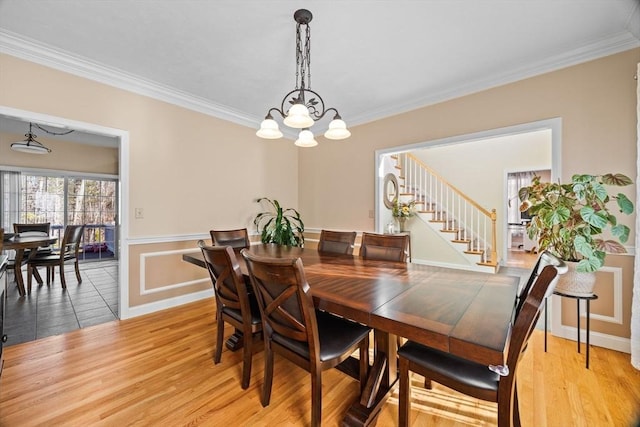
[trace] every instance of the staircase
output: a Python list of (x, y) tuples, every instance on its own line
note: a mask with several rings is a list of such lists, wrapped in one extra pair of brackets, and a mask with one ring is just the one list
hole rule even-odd
[(399, 172), (398, 181), (400, 189), (399, 198), (401, 202), (415, 201), (417, 211), (417, 216), (446, 241), (468, 262), (466, 269), (496, 273), (498, 269), (498, 260), (496, 248), (496, 209), (488, 211), (456, 188), (410, 153), (403, 153), (392, 156)]

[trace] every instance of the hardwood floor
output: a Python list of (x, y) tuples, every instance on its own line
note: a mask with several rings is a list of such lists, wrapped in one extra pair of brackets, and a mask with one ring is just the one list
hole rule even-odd
[[(137, 318), (103, 324), (6, 348), (4, 370), (0, 379), (0, 426), (87, 426), (91, 425), (118, 426), (237, 426), (310, 425), (310, 377), (306, 372), (276, 355), (271, 406), (262, 409), (259, 398), (263, 371), (263, 352), (255, 354), (250, 388), (244, 391), (240, 386), (242, 353), (224, 350), (221, 363), (215, 366), (212, 359), (215, 331), (213, 298)], [(535, 331), (518, 374), (520, 404), (523, 426), (630, 426), (638, 419), (640, 404), (640, 372), (631, 367), (629, 355), (595, 347), (591, 348), (591, 370), (584, 369), (584, 355), (576, 352), (574, 342), (550, 337), (549, 352), (543, 353), (542, 331)], [(413, 379), (411, 419), (413, 426), (496, 425), (495, 405), (466, 397), (434, 384), (433, 391), (423, 390), (421, 378), (416, 375)], [(336, 426), (358, 392), (357, 381), (334, 369), (323, 373), (323, 425)], [(378, 426), (397, 426), (397, 392), (394, 392), (380, 414)]]

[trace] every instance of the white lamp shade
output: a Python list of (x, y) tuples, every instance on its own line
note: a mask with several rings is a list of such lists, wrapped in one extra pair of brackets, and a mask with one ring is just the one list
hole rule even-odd
[(284, 124), (290, 127), (299, 129), (311, 127), (314, 123), (314, 120), (310, 117), (309, 112), (306, 106), (300, 103), (296, 103), (291, 106), (287, 114), (287, 116), (284, 120)]
[(276, 121), (272, 119), (266, 119), (261, 122), (261, 128), (255, 133), (258, 137), (266, 139), (277, 139), (282, 137), (283, 135), (279, 129), (278, 125)]
[(329, 129), (325, 132), (324, 136), (329, 139), (336, 140), (346, 139), (351, 135), (350, 131), (346, 129), (346, 124), (343, 120), (339, 119), (333, 119), (329, 125)]
[[(16, 142), (11, 144), (10, 148), (14, 151), (25, 153), (34, 154), (48, 154), (51, 150), (38, 143), (34, 144), (29, 142), (25, 141), (23, 142)], [(32, 142), (37, 142), (36, 140)]]
[(301, 147), (313, 147), (319, 144), (317, 142), (314, 138), (314, 134), (310, 131), (305, 129), (300, 132), (298, 138), (295, 142), (295, 145)]

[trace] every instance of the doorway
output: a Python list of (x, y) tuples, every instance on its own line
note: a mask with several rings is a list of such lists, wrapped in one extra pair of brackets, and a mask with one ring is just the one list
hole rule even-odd
[[(64, 128), (73, 129), (80, 134), (87, 136), (88, 140), (102, 139), (107, 138), (112, 140), (114, 145), (118, 150), (118, 169), (117, 200), (118, 208), (115, 212), (114, 219), (115, 233), (114, 242), (119, 242), (119, 247), (114, 249), (120, 254), (111, 273), (117, 275), (118, 291), (117, 311), (121, 319), (129, 317), (128, 286), (129, 269), (128, 264), (128, 245), (122, 241), (128, 236), (129, 176), (129, 131), (106, 127), (91, 123), (79, 121), (2, 106), (0, 106), (0, 118), (15, 121), (28, 123), (33, 122)], [(117, 274), (112, 272), (117, 270)]]
[[(390, 155), (411, 151), (424, 150), (428, 157), (430, 149), (459, 145), (466, 147), (477, 147), (492, 141), (501, 140), (509, 142), (517, 139), (524, 141), (520, 152), (505, 154), (499, 150), (489, 150), (492, 156), (501, 158), (503, 162), (499, 166), (503, 171), (488, 185), (479, 185), (484, 193), (479, 197), (488, 201), (486, 208), (496, 208), (498, 216), (498, 244), (499, 260), (502, 266), (509, 262), (508, 243), (508, 198), (507, 177), (508, 173), (526, 170), (549, 170), (551, 179), (556, 180), (560, 175), (561, 132), (562, 120), (558, 118), (545, 120), (435, 140), (384, 149), (376, 151), (375, 164), (375, 230), (382, 233), (388, 217), (384, 203), (383, 185), (385, 160)], [(471, 163), (477, 158), (464, 153), (471, 150), (465, 150), (462, 155), (455, 156), (452, 161), (443, 156), (441, 164), (448, 166), (451, 171), (461, 170), (459, 159), (466, 155)], [(481, 163), (475, 163), (474, 173), (465, 172), (464, 179), (477, 185), (477, 178), (485, 166)], [(534, 158), (533, 151), (540, 151)]]

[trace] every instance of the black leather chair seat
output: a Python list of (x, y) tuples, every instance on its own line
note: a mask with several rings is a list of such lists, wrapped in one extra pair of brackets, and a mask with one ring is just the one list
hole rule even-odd
[[(316, 314), (320, 346), (320, 360), (323, 361), (339, 357), (350, 347), (357, 344), (360, 341), (369, 333), (370, 328), (362, 325), (317, 309)], [(307, 343), (287, 338), (274, 332), (272, 337), (273, 341), (291, 349), (303, 357), (308, 359), (310, 357)]]
[(470, 386), (476, 388), (497, 392), (499, 380), (499, 375), (491, 370), (485, 365), (478, 364), (438, 350), (426, 347), (420, 344), (409, 341), (399, 349), (398, 354), (417, 364), (437, 373), (449, 378), (455, 378), (461, 384)]
[[(257, 301), (253, 295), (249, 295), (249, 299), (251, 314), (251, 324), (261, 324), (261, 317)], [(222, 308), (222, 312), (228, 315), (237, 321), (242, 323), (242, 315), (240, 309), (234, 309), (227, 306)]]

